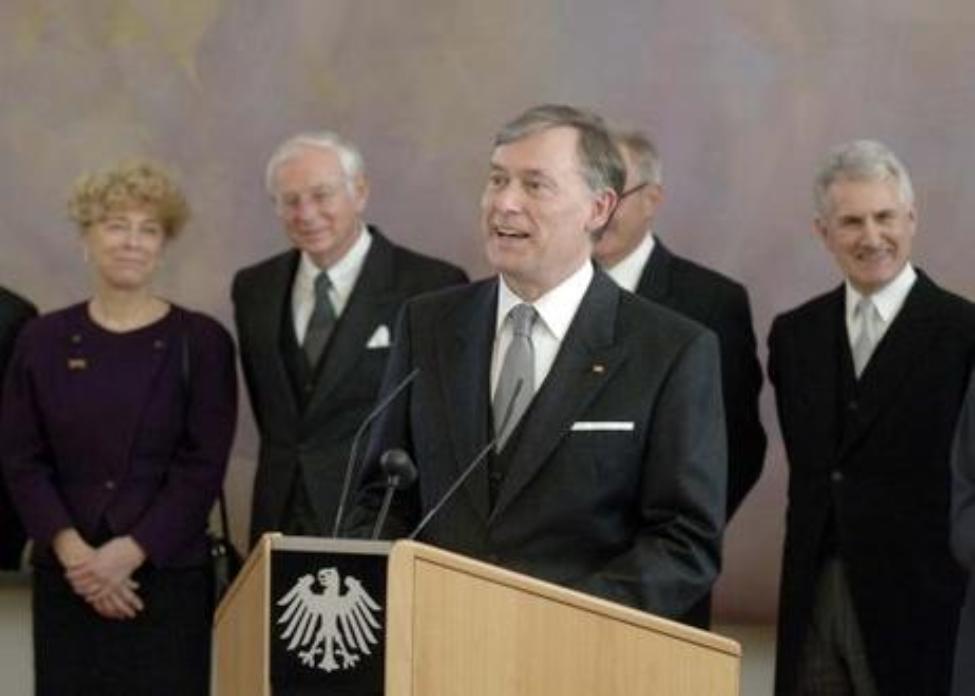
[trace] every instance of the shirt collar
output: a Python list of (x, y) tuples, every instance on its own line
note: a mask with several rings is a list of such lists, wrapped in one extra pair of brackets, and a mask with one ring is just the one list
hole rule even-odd
[[(587, 260), (579, 269), (555, 287), (530, 304), (535, 308), (541, 321), (549, 332), (559, 341), (563, 339), (594, 276), (593, 264)], [(512, 307), (525, 302), (507, 284), (502, 274), (499, 278), (498, 289), (498, 308), (496, 322), (496, 334), (500, 330)]]
[[(346, 296), (350, 293), (371, 246), (372, 237), (365, 225), (361, 225), (358, 239), (343, 257), (326, 269), (333, 287), (341, 296)], [(306, 252), (302, 251), (300, 255), (299, 267), (296, 276), (296, 281), (302, 288), (313, 288), (315, 279), (321, 270)]]
[[(889, 323), (902, 307), (917, 277), (917, 273), (911, 264), (907, 263), (898, 275), (884, 287), (869, 296), (884, 323)], [(848, 279), (845, 283), (847, 322), (852, 321), (857, 304), (864, 295), (854, 288)]]
[(655, 242), (652, 232), (649, 228), (640, 243), (625, 257), (612, 267), (604, 269), (611, 278), (622, 288), (631, 292), (635, 291), (639, 283), (640, 278), (655, 246)]

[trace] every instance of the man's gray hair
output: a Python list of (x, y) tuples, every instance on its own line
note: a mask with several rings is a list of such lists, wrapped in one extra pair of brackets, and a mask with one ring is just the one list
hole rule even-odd
[(277, 194), (275, 181), (278, 168), (286, 161), (309, 148), (332, 151), (337, 154), (345, 177), (346, 185), (350, 193), (354, 193), (354, 183), (357, 177), (364, 174), (364, 165), (361, 153), (353, 143), (332, 131), (303, 132), (289, 138), (278, 146), (269, 159), (265, 171), (265, 189), (273, 196)]
[(503, 126), (494, 139), (495, 147), (518, 141), (540, 132), (559, 127), (573, 128), (578, 132), (577, 155), (582, 168), (581, 174), (592, 192), (599, 193), (606, 189), (612, 189), (617, 195), (623, 192), (625, 181), (625, 166), (619, 151), (612, 138), (603, 119), (598, 114), (566, 105), (547, 104), (531, 108)]
[(840, 145), (830, 151), (818, 170), (814, 185), (814, 203), (817, 216), (821, 218), (829, 214), (830, 203), (829, 194), (829, 187), (837, 181), (866, 181), (873, 182), (891, 180), (896, 182), (901, 202), (910, 206), (914, 201), (914, 192), (907, 169), (890, 149), (880, 142), (871, 140), (857, 140)]
[(662, 185), (662, 161), (657, 147), (648, 135), (642, 131), (636, 130), (617, 130), (613, 135), (615, 142), (620, 146), (626, 149), (635, 168), (643, 182), (655, 185)]

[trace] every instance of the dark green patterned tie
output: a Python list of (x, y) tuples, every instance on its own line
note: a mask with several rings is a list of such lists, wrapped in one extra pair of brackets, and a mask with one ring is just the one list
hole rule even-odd
[(320, 359), (336, 321), (336, 314), (329, 297), (329, 289), (333, 286), (326, 271), (321, 271), (316, 277), (314, 282), (315, 290), (315, 305), (308, 323), (305, 337), (302, 348), (310, 367), (314, 368)]

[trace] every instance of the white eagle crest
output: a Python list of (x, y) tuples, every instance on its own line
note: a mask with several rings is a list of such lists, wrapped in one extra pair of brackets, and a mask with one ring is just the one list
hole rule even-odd
[[(318, 569), (315, 578), (310, 574), (303, 575), (276, 604), (286, 607), (277, 623), (286, 625), (280, 637), (288, 642), (287, 651), (304, 648), (297, 653), (303, 665), (319, 668), (327, 672), (352, 668), (358, 663), (361, 653), (371, 655), (370, 646), (378, 643), (377, 633), (381, 627), (374, 615), (381, 608), (364, 589), (359, 580), (351, 576), (345, 578), (346, 593), (340, 594), (340, 575), (334, 567)], [(313, 590), (316, 578), (321, 588), (320, 593)], [(320, 654), (322, 659), (316, 663), (316, 659)]]

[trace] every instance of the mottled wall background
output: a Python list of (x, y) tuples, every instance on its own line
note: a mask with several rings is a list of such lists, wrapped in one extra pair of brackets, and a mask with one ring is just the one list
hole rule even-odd
[[(188, 232), (169, 253), (159, 290), (176, 301), (213, 313), (230, 325), (229, 281), (234, 270), (284, 246), (261, 187), (262, 165), (277, 141), (299, 129), (334, 127), (362, 144), (373, 186), (368, 216), (401, 242), (463, 264), (474, 276), (486, 273), (476, 232), (476, 211), (491, 134), (504, 120), (532, 103), (556, 100), (594, 107), (610, 118), (652, 130), (663, 151), (668, 198), (657, 229), (672, 247), (744, 281), (751, 290), (761, 343), (774, 314), (834, 285), (839, 278), (810, 228), (809, 182), (816, 160), (827, 147), (852, 137), (871, 136), (887, 141), (911, 167), (919, 197), (920, 225), (916, 259), (940, 281), (969, 297), (975, 295), (967, 204), (975, 198), (975, 140), (970, 133), (975, 114), (975, 6), (966, 0), (919, 3), (914, 0), (612, 0), (458, 1), (437, 0), (2, 0), (0, 9), (0, 280), (49, 310), (78, 300), (86, 294), (86, 274), (74, 231), (63, 213), (66, 192), (77, 173), (131, 154), (154, 155), (174, 165), (191, 195), (196, 214)], [(720, 612), (728, 619), (767, 619), (774, 613), (784, 506), (785, 467), (768, 389), (763, 412), (772, 440), (764, 477), (729, 530), (726, 569), (718, 590)], [(228, 488), (239, 538), (244, 527), (257, 440), (245, 400)]]

